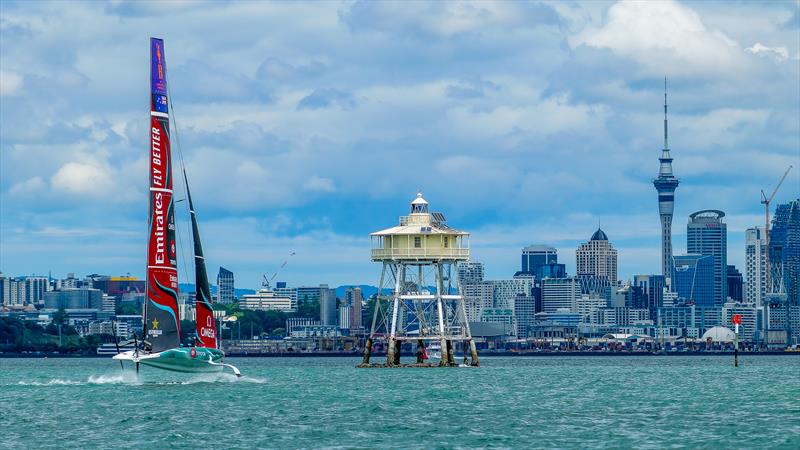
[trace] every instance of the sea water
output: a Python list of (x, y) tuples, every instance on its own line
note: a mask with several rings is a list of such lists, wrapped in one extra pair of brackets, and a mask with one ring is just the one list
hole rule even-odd
[(229, 358), (245, 375), (238, 379), (229, 374), (191, 375), (144, 368), (138, 377), (132, 370), (121, 371), (118, 362), (107, 359), (0, 359), (0, 448), (406, 448), (775, 448), (800, 449), (800, 356), (741, 356), (739, 368), (734, 367), (732, 357), (609, 357), (485, 357), (480, 368), (418, 369), (356, 369), (357, 358)]

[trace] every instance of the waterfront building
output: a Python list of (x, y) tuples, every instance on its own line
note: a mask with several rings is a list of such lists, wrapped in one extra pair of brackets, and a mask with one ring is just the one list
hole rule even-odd
[(44, 294), (44, 308), (56, 310), (60, 309), (71, 310), (88, 310), (101, 311), (103, 304), (103, 293), (99, 289), (89, 288), (81, 288), (79, 289), (67, 289), (56, 291), (49, 291)]
[(146, 284), (145, 280), (141, 280), (136, 277), (128, 276), (112, 276), (93, 274), (87, 276), (85, 280), (79, 283), (80, 287), (90, 287), (101, 290), (105, 294), (121, 298), (127, 296), (140, 294), (144, 294), (146, 288)]
[(546, 265), (557, 264), (557, 250), (553, 247), (545, 245), (532, 245), (522, 249), (521, 262), (521, 272), (533, 275), (537, 275), (541, 267)]
[(459, 281), (462, 285), (466, 283), (478, 283), (484, 281), (484, 267), (483, 263), (474, 261), (465, 261), (458, 264), (458, 275)]
[(298, 303), (298, 297), (297, 288), (287, 287), (286, 282), (277, 282), (273, 290), (277, 296), (290, 298), (292, 302), (292, 309), (297, 311)]
[(361, 287), (353, 287), (351, 288), (347, 288), (345, 292), (345, 304), (349, 306), (349, 319), (350, 329), (357, 329), (362, 328), (362, 317), (363, 299)]
[(693, 303), (702, 307), (709, 307), (718, 306), (715, 301), (716, 297), (715, 295), (717, 286), (714, 279), (715, 258), (712, 256), (707, 256), (696, 254), (674, 256), (675, 291), (678, 293), (678, 298), (687, 303)]
[(527, 337), (527, 331), (529, 326), (534, 324), (534, 321), (536, 312), (536, 302), (534, 297), (529, 293), (525, 294), (519, 293), (514, 300), (514, 313), (518, 339)]
[(661, 245), (662, 275), (665, 279), (668, 286), (671, 282), (673, 262), (671, 227), (674, 209), (674, 193), (679, 184), (679, 180), (673, 175), (672, 164), (673, 159), (671, 156), (668, 141), (667, 98), (665, 78), (664, 109), (664, 144), (659, 160), (660, 164), (658, 177), (653, 180), (653, 184), (658, 194), (658, 202), (661, 225)]
[(611, 245), (606, 234), (599, 228), (591, 237), (589, 241), (580, 245), (576, 251), (576, 267), (578, 276), (585, 275), (606, 278), (613, 284), (617, 284), (617, 250)]
[(234, 273), (231, 271), (220, 266), (217, 278), (217, 302), (221, 304), (232, 304), (235, 300)]
[[(117, 300), (116, 297), (107, 295), (108, 294), (102, 294), (101, 311), (107, 312), (113, 314), (116, 312), (116, 304)], [(71, 288), (74, 289), (76, 288)]]
[(24, 277), (25, 303), (27, 303), (39, 306), (43, 305), (44, 294), (50, 290), (50, 282), (49, 277), (39, 276), (30, 276)]
[(726, 213), (718, 210), (701, 210), (690, 215), (687, 227), (687, 253), (705, 256), (713, 256), (713, 296), (714, 306), (721, 307), (727, 297), (727, 226), (722, 220)]
[(351, 306), (347, 304), (341, 304), (339, 307), (338, 322), (338, 327), (344, 330), (348, 330), (352, 328), (351, 320)]
[(605, 296), (606, 298), (610, 298), (610, 292), (619, 287), (619, 282), (613, 282), (608, 278), (604, 276), (587, 275), (583, 274), (575, 277), (580, 285), (580, 293), (590, 295), (597, 294)]
[(677, 306), (678, 302), (678, 293), (672, 290), (668, 287), (664, 287), (662, 291), (662, 306), (671, 308), (672, 307)]
[(337, 326), (337, 300), (335, 290), (328, 288), (328, 284), (322, 284), (319, 289), (320, 315), (320, 320), (323, 326)]
[[(774, 284), (782, 285), (782, 291), (786, 293), (788, 304), (793, 305), (800, 305), (800, 198), (777, 206), (773, 220), (769, 240), (769, 248), (770, 266), (776, 270), (770, 270), (770, 279), (775, 278), (783, 282)], [(773, 289), (776, 293), (780, 289)]]
[(461, 284), (462, 296), (463, 294), (467, 318), (471, 322), (479, 322), (483, 308), (492, 308), (494, 303), (494, 286), (492, 282), (484, 281), (479, 282), (470, 282)]
[(655, 315), (658, 307), (664, 306), (663, 295), (665, 284), (665, 279), (663, 275), (634, 275), (634, 285), (639, 287), (643, 292), (646, 297), (646, 308), (650, 310), (651, 314), (650, 319), (655, 320)]
[(647, 298), (642, 288), (638, 286), (627, 284), (623, 286), (618, 288), (614, 287), (610, 290), (610, 294), (608, 298), (609, 307), (624, 307), (638, 309), (647, 309)]
[(687, 306), (666, 307), (658, 308), (657, 315), (661, 323), (661, 327), (676, 328), (683, 330), (683, 336), (691, 338), (700, 338), (705, 331), (721, 324), (721, 309), (713, 307), (703, 307), (695, 305), (685, 305)]
[(759, 308), (763, 306), (765, 302), (767, 292), (766, 283), (766, 240), (763, 232), (763, 228), (755, 227), (746, 230), (746, 242), (745, 267), (746, 281), (744, 297), (746, 301), (754, 303)]
[(286, 329), (287, 335), (291, 336), (295, 333), (293, 332), (300, 327), (318, 327), (322, 325), (321, 321), (310, 318), (304, 318), (295, 317), (286, 319)]
[(639, 309), (624, 307), (606, 307), (602, 308), (598, 308), (595, 312), (593, 324), (602, 327), (607, 327), (630, 326), (649, 320), (649, 311), (645, 309)]
[(570, 278), (550, 279), (546, 279), (542, 280), (541, 294), (542, 296), (542, 312), (554, 312), (561, 309), (566, 309), (574, 312), (576, 305), (576, 301), (581, 295), (580, 285), (577, 278), (571, 276)]
[(741, 274), (734, 265), (727, 265), (727, 286), (728, 298), (738, 302), (743, 302), (743, 278)]
[(757, 332), (758, 314), (757, 309), (753, 303), (744, 303), (737, 301), (728, 301), (723, 306), (721, 310), (721, 317), (722, 325), (733, 329), (734, 327), (732, 320), (733, 314), (740, 314), (742, 317), (742, 322), (739, 329), (740, 335), (740, 340), (747, 341), (754, 341)]
[(63, 279), (56, 280), (56, 284), (55, 289), (61, 289), (78, 288), (82, 287), (83, 282), (75, 277), (74, 273), (67, 273), (67, 277)]
[(516, 326), (514, 318), (514, 313), (513, 309), (495, 308), (485, 308), (482, 312), (480, 322), (493, 323), (510, 324), (512, 332), (516, 333)]
[(561, 309), (551, 312), (543, 312), (535, 314), (535, 320), (537, 324), (550, 324), (559, 326), (576, 327), (580, 324), (581, 318), (579, 314), (565, 309)]
[(20, 307), (26, 305), (26, 292), (24, 279), (14, 278), (5, 278), (3, 289), (3, 306), (15, 306)]
[(133, 333), (137, 333), (140, 337), (143, 329), (143, 316), (140, 314), (135, 314), (133, 315), (117, 315), (115, 318), (116, 322), (120, 325), (118, 338), (123, 339), (127, 339), (131, 338)]
[(580, 317), (580, 323), (585, 324), (593, 323), (597, 309), (608, 307), (608, 301), (603, 297), (594, 294), (592, 295), (581, 295), (579, 299), (577, 299), (575, 311)]
[(249, 310), (255, 310), (268, 311), (270, 310), (288, 312), (293, 312), (291, 298), (278, 296), (275, 292), (265, 289), (260, 289), (253, 294), (246, 294), (241, 297), (239, 301), (239, 305), (240, 309)]
[(503, 309), (514, 309), (515, 300), (517, 296), (521, 295), (528, 296), (532, 296), (532, 290), (534, 277), (529, 275), (519, 274), (510, 279), (496, 280), (489, 281), (493, 287), (493, 307)]
[(4, 276), (2, 272), (0, 272), (0, 306), (6, 305), (5, 304), (6, 298), (7, 296), (8, 278)]

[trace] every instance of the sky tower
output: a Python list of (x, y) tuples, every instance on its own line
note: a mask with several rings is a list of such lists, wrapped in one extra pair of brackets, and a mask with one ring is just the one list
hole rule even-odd
[(665, 90), (664, 95), (664, 145), (660, 159), (660, 167), (658, 177), (652, 181), (658, 193), (658, 200), (661, 223), (662, 235), (661, 241), (662, 247), (662, 273), (669, 286), (672, 278), (673, 271), (671, 226), (674, 208), (674, 193), (680, 181), (673, 175), (672, 168), (672, 163), (673, 159), (670, 154), (668, 142), (667, 100), (666, 81), (665, 77), (664, 86)]

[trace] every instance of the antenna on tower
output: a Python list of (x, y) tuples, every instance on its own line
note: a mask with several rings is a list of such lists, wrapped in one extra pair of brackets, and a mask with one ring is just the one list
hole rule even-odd
[(664, 150), (668, 149), (668, 127), (667, 112), (668, 108), (667, 103), (667, 76), (664, 79)]

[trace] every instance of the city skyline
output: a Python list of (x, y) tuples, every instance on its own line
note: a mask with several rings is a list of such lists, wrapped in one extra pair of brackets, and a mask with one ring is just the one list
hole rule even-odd
[[(368, 233), (392, 224), (418, 189), (457, 227), (472, 233), (472, 258), (486, 264), (486, 278), (509, 278), (519, 267), (519, 249), (538, 242), (556, 247), (569, 273), (576, 274), (574, 249), (595, 231), (598, 219), (619, 253), (619, 279), (631, 280), (635, 274), (661, 274), (661, 232), (652, 181), (661, 148), (663, 77), (669, 77), (671, 158), (680, 181), (672, 224), (673, 255), (684, 254), (689, 213), (705, 209), (724, 210), (728, 227), (728, 263), (745, 269), (745, 230), (764, 223), (758, 192), (772, 187), (788, 165), (798, 166), (798, 85), (797, 11), (791, 2), (758, 6), (762, 21), (749, 21), (754, 5), (663, 2), (648, 10), (627, 3), (456, 5), (418, 4), (423, 10), (406, 16), (392, 4), (318, 4), (314, 21), (295, 23), (282, 19), (302, 12), (304, 5), (162, 6), (199, 22), (246, 23), (224, 40), (196, 35), (188, 20), (166, 34), (172, 23), (156, 17), (149, 4), (115, 3), (99, 9), (88, 5), (4, 3), (0, 113), (4, 116), (0, 163), (0, 268), (6, 275), (96, 273), (144, 275), (146, 185), (142, 179), (146, 143), (139, 123), (148, 79), (134, 68), (147, 58), (143, 44), (150, 35), (165, 37), (173, 69), (173, 101), (210, 272), (222, 265), (236, 273), (238, 286), (254, 288), (289, 258), (279, 277), (293, 285), (376, 284), (374, 264), (370, 263)], [(782, 204), (798, 197), (800, 170), (794, 169), (772, 204)], [(38, 19), (66, 17), (73, 23), (93, 23), (84, 36), (57, 25), (43, 27)], [(641, 39), (618, 35), (627, 18), (642, 24)], [(260, 7), (270, 18), (257, 24), (244, 19)], [(396, 158), (397, 168), (376, 172), (386, 158)], [(188, 233), (184, 232), (182, 264), (189, 262)], [(121, 38), (107, 43), (101, 36), (113, 29)], [(704, 60), (703, 51), (720, 56), (713, 65)]]

